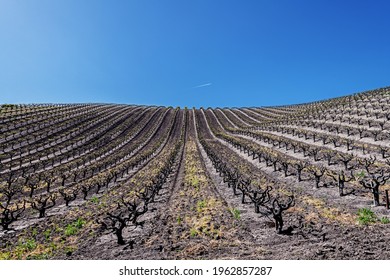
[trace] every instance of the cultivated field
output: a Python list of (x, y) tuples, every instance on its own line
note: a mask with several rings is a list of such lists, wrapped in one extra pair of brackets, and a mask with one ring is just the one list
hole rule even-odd
[(187, 109), (129, 105), (84, 104), (0, 105), (0, 259), (390, 259), (390, 216), (388, 192), (390, 188), (390, 87), (319, 102), (291, 106), (246, 108)]

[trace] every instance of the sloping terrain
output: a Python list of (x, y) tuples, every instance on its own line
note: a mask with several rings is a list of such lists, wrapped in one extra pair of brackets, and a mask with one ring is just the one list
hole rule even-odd
[(308, 104), (274, 107), (189, 109), (103, 104), (68, 104), (0, 105), (0, 259), (390, 259), (390, 216), (388, 192), (390, 186), (390, 87)]

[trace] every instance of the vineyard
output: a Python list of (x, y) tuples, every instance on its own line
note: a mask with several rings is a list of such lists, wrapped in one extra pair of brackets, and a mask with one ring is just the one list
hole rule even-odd
[(64, 104), (0, 105), (0, 259), (390, 259), (390, 87), (312, 103), (275, 107), (179, 109), (170, 107), (100, 104)]

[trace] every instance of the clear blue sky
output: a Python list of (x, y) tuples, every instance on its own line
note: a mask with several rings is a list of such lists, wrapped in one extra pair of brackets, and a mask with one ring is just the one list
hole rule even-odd
[(270, 0), (219, 0), (175, 0), (100, 1), (96, 0), (0, 0), (0, 103), (60, 103), (93, 102), (206, 107), (280, 105), (313, 101), (390, 85), (390, 1)]

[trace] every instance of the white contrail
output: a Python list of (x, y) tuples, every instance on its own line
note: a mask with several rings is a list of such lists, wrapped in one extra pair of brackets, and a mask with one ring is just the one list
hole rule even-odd
[(213, 84), (211, 83), (206, 83), (204, 84), (203, 84), (193, 87), (193, 90), (195, 88), (199, 88), (209, 86)]

